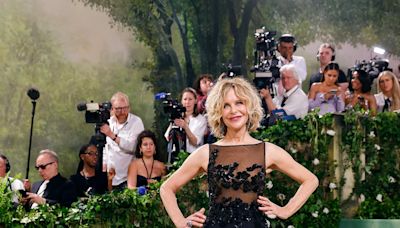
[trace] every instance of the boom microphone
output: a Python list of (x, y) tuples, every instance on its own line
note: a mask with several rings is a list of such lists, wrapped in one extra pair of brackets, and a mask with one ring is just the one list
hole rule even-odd
[(31, 87), (33, 88), (31, 88), (27, 91), (27, 95), (33, 100), (37, 100), (40, 96), (40, 95), (39, 91), (35, 88)]

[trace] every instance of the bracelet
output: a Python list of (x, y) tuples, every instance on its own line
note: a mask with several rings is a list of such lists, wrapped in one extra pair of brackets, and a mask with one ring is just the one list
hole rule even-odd
[(114, 138), (111, 140), (115, 141), (117, 139), (118, 135), (117, 133)]

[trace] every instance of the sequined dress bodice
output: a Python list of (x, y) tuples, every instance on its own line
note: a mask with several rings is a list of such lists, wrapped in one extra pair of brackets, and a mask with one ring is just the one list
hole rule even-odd
[(265, 144), (262, 142), (257, 144), (247, 145), (224, 146), (210, 145), (210, 151), (208, 169), (208, 180), (209, 188), (210, 206), (205, 227), (268, 227), (269, 222), (263, 214), (258, 210), (257, 197), (263, 194), (265, 187)]

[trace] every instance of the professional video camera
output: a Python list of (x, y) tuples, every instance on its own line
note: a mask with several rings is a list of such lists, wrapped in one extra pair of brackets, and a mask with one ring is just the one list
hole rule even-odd
[(276, 31), (266, 31), (264, 27), (260, 29), (256, 29), (255, 36), (254, 66), (252, 67), (251, 72), (255, 72), (255, 77), (253, 81), (254, 85), (258, 89), (268, 88), (270, 90), (270, 94), (273, 96), (275, 93), (273, 86), (273, 83), (280, 77), (279, 68), (279, 61), (276, 56), (276, 43), (274, 37), (276, 35)]
[(233, 65), (230, 63), (228, 64), (222, 64), (222, 70), (226, 77), (234, 77), (242, 74), (241, 69), (242, 71), (242, 69), (241, 65)]
[(108, 120), (110, 117), (111, 103), (109, 102), (99, 103), (95, 103), (92, 101), (89, 103), (81, 103), (77, 105), (78, 112), (79, 111), (86, 111), (85, 114), (85, 119), (86, 123), (94, 123), (95, 125), (95, 135), (93, 136), (97, 143), (101, 144), (105, 144), (106, 140), (106, 136), (100, 132), (100, 127), (104, 124), (108, 124)]
[(375, 57), (368, 61), (366, 60), (357, 60), (355, 65), (348, 70), (348, 78), (351, 78), (351, 75), (353, 71), (358, 70), (362, 70), (366, 72), (369, 76), (371, 81), (378, 77), (380, 73), (387, 70), (391, 71), (393, 70), (387, 66), (389, 66), (389, 62), (387, 59), (383, 59)]
[(172, 122), (176, 119), (183, 118), (185, 111), (186, 113), (186, 108), (181, 105), (176, 99), (172, 99), (170, 93), (161, 92), (156, 94), (155, 97), (156, 100), (162, 100), (164, 111), (167, 114), (169, 114), (169, 118), (170, 122)]

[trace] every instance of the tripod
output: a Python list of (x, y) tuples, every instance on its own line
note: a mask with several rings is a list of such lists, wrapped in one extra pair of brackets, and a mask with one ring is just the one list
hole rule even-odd
[(169, 138), (168, 145), (167, 144), (168, 161), (167, 159), (168, 164), (172, 164), (176, 159), (177, 156), (181, 150), (187, 151), (186, 150), (186, 135), (183, 129), (178, 127), (179, 126), (172, 125), (168, 138)]

